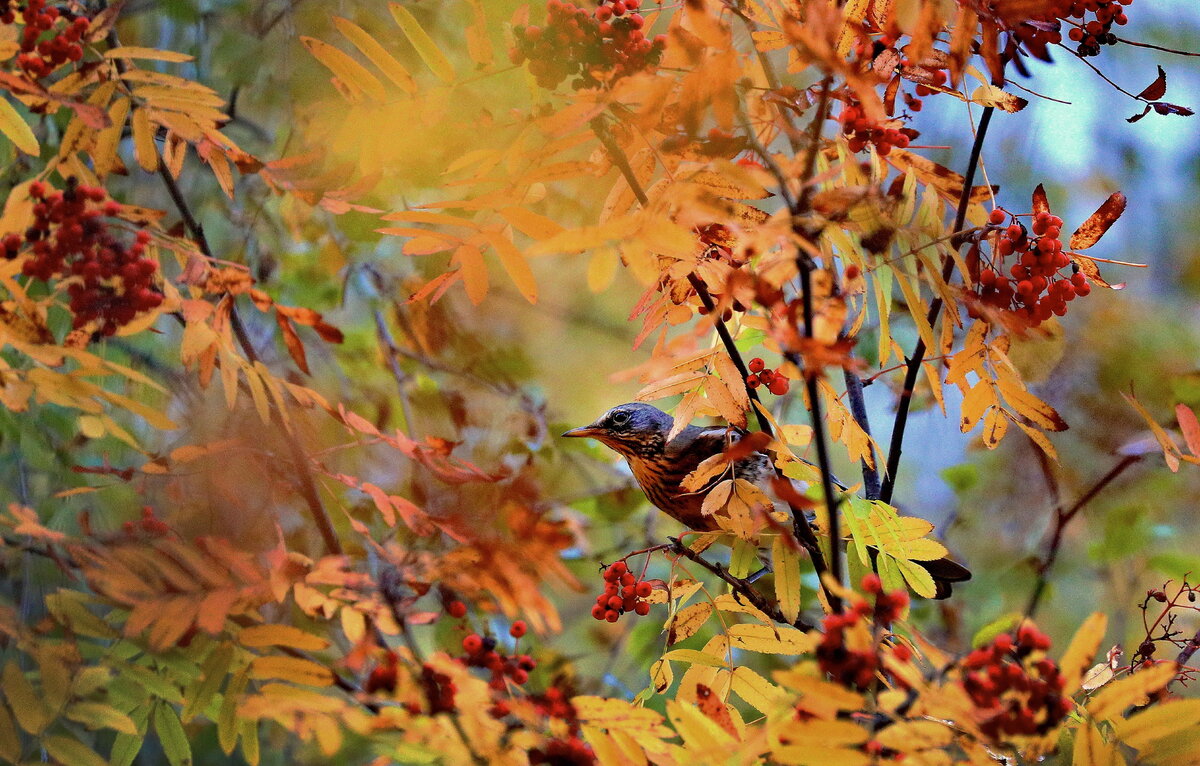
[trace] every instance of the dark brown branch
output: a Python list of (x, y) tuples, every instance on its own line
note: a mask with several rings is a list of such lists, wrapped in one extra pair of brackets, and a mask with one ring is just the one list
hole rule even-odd
[(1065, 529), (1084, 507), (1128, 468), (1141, 460), (1141, 455), (1129, 455), (1124, 457), (1068, 508), (1058, 505), (1054, 511), (1054, 525), (1047, 548), (1038, 565), (1037, 580), (1025, 611), (1026, 617), (1032, 617), (1039, 606), (1049, 581), (1049, 574), (1056, 561), (1062, 545)]
[[(863, 389), (863, 383), (858, 374), (850, 370), (844, 370), (844, 378), (850, 411), (860, 429), (870, 438), (871, 434), (868, 415), (866, 410)], [(872, 441), (869, 445), (870, 463), (864, 458), (861, 462), (861, 467), (864, 483), (864, 496), (869, 500), (874, 500), (879, 498), (881, 488), (880, 477), (878, 469), (878, 458)]]
[(800, 630), (810, 630), (814, 627), (802, 618), (797, 618), (796, 622), (789, 622), (782, 613), (777, 604), (770, 601), (745, 580), (732, 576), (727, 569), (718, 563), (710, 562), (676, 538), (669, 538), (672, 544), (671, 552), (681, 556), (699, 565), (729, 584), (736, 597), (740, 596), (776, 622), (792, 625)]
[[(886, 470), (880, 493), (880, 500), (890, 503), (893, 495), (901, 456), (904, 436), (916, 383), (927, 349), (923, 338), (919, 338), (908, 360), (904, 382), (898, 403), (889, 446)], [(973, 143), (952, 231), (962, 231), (965, 221), (975, 175), (984, 141), (995, 107), (985, 107)], [(926, 321), (933, 328), (943, 306), (943, 299), (939, 296), (932, 299)], [(954, 271), (954, 259), (946, 256), (943, 264), (942, 281), (948, 283)], [(956, 241), (951, 244), (957, 249), (962, 243)]]

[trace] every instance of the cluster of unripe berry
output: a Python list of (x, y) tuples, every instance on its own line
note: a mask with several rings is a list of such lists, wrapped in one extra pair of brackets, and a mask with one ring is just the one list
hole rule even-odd
[(91, 24), (87, 17), (73, 15), (70, 11), (51, 6), (47, 8), (45, 0), (29, 0), (23, 5), (13, 3), (9, 0), (0, 0), (0, 21), (7, 25), (15, 23), (19, 12), (24, 26), (19, 38), (20, 53), (16, 57), (17, 66), (32, 79), (43, 78), (66, 62), (79, 62), (83, 57), (83, 49), (80, 42)]
[(651, 595), (652, 587), (649, 582), (639, 580), (628, 568), (624, 561), (616, 561), (605, 569), (603, 576), (606, 583), (604, 592), (597, 597), (591, 613), (594, 619), (616, 623), (623, 613), (632, 612), (642, 616), (649, 613), (650, 605), (645, 599)]
[[(886, 626), (900, 617), (909, 604), (908, 594), (903, 589), (885, 594), (880, 577), (870, 573), (862, 579), (862, 590), (874, 596), (874, 605), (863, 599), (856, 599), (845, 612), (830, 614), (823, 621), (824, 634), (815, 652), (820, 669), (836, 682), (852, 689), (867, 690), (873, 685), (879, 665), (879, 655), (871, 647), (853, 648), (847, 645), (847, 632), (859, 624), (864, 617), (872, 614), (876, 625)], [(891, 648), (892, 653), (903, 660), (908, 659), (908, 647), (896, 645)]]
[[(1090, 294), (1091, 288), (1086, 279), (1063, 250), (1060, 238), (1062, 219), (1043, 210), (1034, 215), (1031, 235), (1022, 224), (1001, 209), (995, 209), (989, 215), (989, 225), (1000, 230), (999, 237), (993, 249), (994, 261), (991, 267), (981, 269), (978, 276), (979, 296), (981, 303), (1010, 312), (1035, 326), (1055, 315), (1063, 317), (1071, 300)], [(1016, 259), (1005, 272), (1003, 260), (1010, 257)], [(968, 313), (976, 319), (981, 315), (974, 307), (968, 307)], [(1073, 266), (1069, 277), (1058, 273), (1069, 265)]]
[[(1102, 46), (1116, 44), (1117, 38), (1111, 30), (1114, 25), (1123, 26), (1129, 22), (1123, 7), (1131, 4), (1133, 0), (1058, 0), (1052, 8), (1033, 19), (1046, 25), (1020, 24), (1014, 32), (1019, 40), (1041, 47), (1061, 43), (1063, 38), (1059, 20), (1077, 19), (1076, 22), (1067, 21), (1070, 28), (1068, 36), (1071, 41), (1078, 43), (1077, 53), (1082, 57), (1098, 55)], [(1093, 14), (1093, 18), (1088, 20), (1088, 14)]]
[(661, 34), (652, 40), (644, 34), (645, 18), (638, 12), (642, 0), (602, 0), (592, 13), (572, 3), (561, 0), (548, 0), (546, 26), (519, 26), (514, 29), (515, 45), (510, 55), (514, 64), (529, 63), (529, 68), (540, 86), (550, 90), (569, 77), (576, 77), (571, 86), (577, 90), (591, 87), (658, 66), (667, 38)]
[(121, 325), (129, 323), (139, 313), (160, 306), (164, 297), (152, 288), (158, 263), (143, 254), (151, 236), (143, 230), (138, 232), (133, 243), (128, 245), (114, 236), (104, 218), (116, 216), (122, 208), (102, 188), (79, 185), (73, 177), (68, 179), (64, 190), (50, 192), (42, 182), (31, 183), (29, 194), (34, 201), (33, 222), (23, 235), (9, 234), (0, 241), (5, 259), (15, 259), (24, 245), (32, 249), (31, 255), (22, 265), (22, 273), (31, 278), (47, 281), (66, 276), (74, 329), (79, 329), (95, 321), (99, 323), (98, 333), (111, 336)]
[(873, 144), (878, 154), (885, 156), (895, 147), (903, 149), (920, 134), (913, 129), (892, 127), (871, 120), (855, 100), (849, 99), (837, 118), (844, 134), (848, 137), (849, 150), (856, 153), (864, 150), (869, 144)]
[[(464, 666), (486, 669), (492, 675), (489, 685), (494, 691), (501, 691), (506, 688), (506, 677), (521, 686), (528, 681), (529, 674), (536, 666), (536, 662), (529, 654), (507, 655), (497, 650), (498, 643), (495, 637), (472, 633), (463, 638), (462, 645), (464, 654), (458, 658)], [(525, 634), (526, 628), (524, 621), (515, 621), (510, 628), (510, 634), (516, 639)]]
[(1002, 741), (1009, 737), (1042, 735), (1055, 728), (1072, 709), (1072, 701), (1062, 694), (1064, 680), (1056, 663), (1041, 655), (1052, 646), (1049, 637), (1030, 624), (1025, 622), (1014, 635), (1006, 633), (998, 635), (991, 643), (970, 653), (962, 662), (963, 673), (962, 686), (976, 707), (981, 731), (994, 741)]
[(750, 360), (748, 366), (750, 373), (745, 380), (747, 384), (752, 390), (764, 385), (773, 395), (782, 396), (790, 390), (790, 382), (788, 378), (765, 366), (765, 362), (757, 357)]

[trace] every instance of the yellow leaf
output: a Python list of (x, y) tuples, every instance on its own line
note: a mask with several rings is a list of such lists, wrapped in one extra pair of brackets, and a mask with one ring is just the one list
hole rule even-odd
[(711, 602), (705, 601), (680, 609), (668, 623), (666, 627), (667, 638), (665, 643), (669, 646), (684, 640), (695, 634), (705, 623), (712, 613), (714, 608)]
[(1141, 403), (1132, 395), (1121, 392), (1126, 401), (1139, 413), (1150, 428), (1156, 440), (1162, 449), (1166, 463), (1172, 472), (1177, 472), (1180, 464), (1181, 451), (1173, 439), (1153, 418)]
[(143, 108), (133, 110), (131, 123), (135, 154), (138, 164), (148, 172), (155, 172), (158, 167), (158, 155), (155, 143), (154, 129), (151, 124), (147, 110)]
[(21, 728), (30, 734), (38, 735), (52, 719), (52, 714), (16, 663), (10, 660), (4, 667), (2, 675), (3, 692), (8, 701)]
[(966, 433), (973, 429), (988, 408), (996, 404), (995, 394), (988, 382), (982, 380), (966, 391), (961, 406), (961, 420), (960, 425), (962, 433)]
[(23, 153), (33, 156), (40, 156), (40, 146), (30, 127), (7, 99), (0, 97), (0, 131)]
[(746, 410), (739, 406), (729, 388), (722, 379), (712, 375), (705, 375), (704, 380), (704, 389), (706, 398), (717, 410), (725, 420), (735, 427), (741, 428), (746, 425)]
[(731, 678), (731, 690), (749, 704), (761, 712), (770, 713), (782, 705), (786, 704), (788, 695), (780, 688), (748, 667), (740, 666), (734, 669)]
[(1114, 731), (1118, 740), (1139, 751), (1150, 748), (1155, 740), (1200, 726), (1200, 700), (1196, 699), (1163, 702), (1124, 720), (1119, 718), (1114, 725)]
[(734, 487), (734, 480), (724, 480), (717, 484), (711, 489), (707, 493), (702, 504), (702, 513), (705, 515), (711, 515), (725, 507), (728, 502)]
[(452, 260), (459, 264), (468, 297), (473, 305), (479, 305), (487, 295), (489, 282), (486, 264), (479, 249), (472, 245), (464, 244), (456, 249)]
[(414, 94), (418, 91), (410, 72), (367, 32), (350, 20), (340, 17), (334, 17), (333, 22), (339, 31), (375, 65), (385, 76), (401, 89), (410, 94)]
[(801, 602), (800, 557), (799, 553), (784, 535), (779, 534), (772, 545), (772, 567), (774, 571), (776, 599), (785, 618), (790, 622), (795, 622), (799, 614)]
[(317, 39), (301, 35), (300, 40), (314, 57), (334, 74), (342, 84), (348, 88), (353, 95), (365, 94), (376, 101), (384, 101), (387, 97), (387, 92), (382, 82), (353, 58), (336, 47)]
[(255, 679), (276, 679), (311, 686), (327, 686), (333, 683), (333, 674), (329, 667), (307, 659), (281, 656), (261, 656), (256, 658), (249, 664), (249, 677)]
[(795, 655), (809, 653), (817, 647), (818, 639), (794, 628), (759, 624), (738, 624), (729, 627), (728, 634), (731, 647), (761, 653)]
[(711, 754), (729, 751), (736, 742), (731, 735), (692, 704), (671, 699), (667, 703), (667, 713), (675, 729), (683, 739), (687, 748), (697, 754)]
[(661, 658), (652, 665), (650, 674), (652, 686), (658, 694), (665, 693), (670, 687), (674, 679), (674, 674), (670, 661)]
[(129, 716), (110, 705), (101, 702), (79, 701), (71, 704), (64, 711), (64, 715), (69, 719), (83, 724), (92, 730), (101, 729), (110, 729), (114, 731), (130, 734), (138, 734), (137, 727)]
[(525, 257), (506, 234), (495, 230), (487, 230), (485, 236), (496, 252), (506, 272), (523, 297), (532, 304), (536, 304), (538, 297), (538, 291), (536, 279)]
[(82, 742), (72, 736), (62, 735), (55, 735), (42, 738), (39, 742), (40, 746), (57, 762), (74, 766), (107, 766), (107, 761)]
[(110, 59), (139, 59), (163, 61), (179, 63), (192, 61), (193, 57), (189, 55), (172, 51), (133, 46), (119, 46), (105, 51), (104, 57)]
[(506, 207), (497, 212), (514, 228), (534, 240), (546, 240), (563, 232), (563, 228), (553, 220), (522, 207)]
[(408, 9), (396, 2), (389, 2), (389, 9), (393, 17), (424, 62), (437, 77), (447, 84), (453, 83), (455, 78), (454, 66), (420, 25)]
[(1174, 662), (1164, 662), (1111, 683), (1100, 690), (1086, 705), (1088, 713), (1096, 719), (1103, 719), (1121, 715), (1127, 708), (1145, 703), (1149, 694), (1162, 688), (1174, 678), (1178, 669)]
[(1064, 682), (1062, 693), (1066, 696), (1074, 694), (1079, 688), (1084, 672), (1091, 664), (1103, 641), (1107, 626), (1107, 616), (1101, 612), (1095, 612), (1087, 618), (1075, 633), (1059, 662)]
[(983, 443), (989, 449), (995, 449), (1003, 438), (1008, 428), (1009, 422), (1008, 418), (1004, 411), (994, 407), (985, 415), (982, 432)]
[(676, 649), (667, 652), (662, 656), (662, 660), (683, 662), (694, 665), (698, 665), (715, 668), (724, 668), (728, 666), (727, 660), (702, 651), (691, 649)]
[(1114, 743), (1106, 742), (1101, 731), (1088, 722), (1076, 730), (1075, 739), (1071, 763), (1075, 766), (1123, 766), (1126, 762)]
[(304, 651), (321, 651), (330, 644), (327, 639), (291, 625), (277, 624), (264, 624), (246, 627), (237, 634), (237, 642), (245, 647), (256, 648), (271, 646), (285, 646)]

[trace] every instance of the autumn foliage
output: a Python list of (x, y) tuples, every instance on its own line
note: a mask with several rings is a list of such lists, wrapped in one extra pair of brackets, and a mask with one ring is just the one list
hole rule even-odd
[[(162, 50), (154, 25), (121, 4), (0, 0), (0, 116), (7, 196), (0, 221), (0, 449), (21, 451), (0, 521), (8, 586), (0, 596), (0, 761), (78, 764), (193, 763), (207, 746), (246, 762), (352, 763), (853, 764), (1196, 763), (1200, 702), (1181, 693), (1195, 676), (1197, 589), (1185, 579), (1152, 582), (1140, 603), (1099, 603), (1068, 640), (1055, 641), (1037, 625), (1069, 524), (1125, 470), (1161, 451), (1171, 472), (1200, 461), (1200, 421), (1185, 402), (1165, 428), (1133, 391), (1114, 404), (1150, 430), (1107, 474), (1091, 466), (1077, 502), (1058, 496), (1056, 435), (1070, 426), (1027, 371), (1028, 349), (1063, 340), (1062, 316), (1108, 299), (1135, 263), (1091, 252), (1128, 206), (1119, 190), (1071, 192), (1093, 215), (1054, 214), (1045, 185), (1001, 190), (985, 178), (990, 123), (1024, 118), (1030, 72), (1085, 58), (1103, 80), (1106, 51), (1146, 0), (747, 0), (377, 3), (361, 13), (249, 14), (246, 35), (285, 40), (318, 76), (291, 84), (295, 99), (267, 130), (253, 122), (263, 95), (223, 94), (200, 63), (232, 52)], [(601, 449), (558, 443), (570, 402), (541, 402), (520, 361), (496, 364), (504, 292), (535, 305), (554, 278), (578, 295), (636, 283), (641, 296), (617, 307), (632, 327), (626, 368), (574, 370), (580, 380), (638, 381), (637, 398), (672, 412), (671, 438), (697, 419), (727, 425), (722, 448), (680, 479), (679, 491), (702, 496), (703, 531), (645, 527), (652, 509)], [(996, 612), (965, 646), (954, 600), (1002, 603), (964, 583), (948, 541), (898, 482), (913, 407), (948, 413), (988, 451), (1020, 439), (1056, 492), (1024, 611)], [(924, 141), (915, 117), (933, 101), (960, 108), (953, 169)], [(1173, 129), (1191, 108), (1168, 101), (1164, 69), (1130, 108)], [(1139, 616), (1145, 631), (1127, 659), (1107, 627)], [(612, 487), (590, 486), (581, 499), (560, 476), (601, 467)], [(891, 386), (886, 422), (864, 406), (864, 384)], [(737, 467), (760, 452), (770, 477), (752, 482)], [(628, 689), (611, 668), (626, 653), (637, 679)]]

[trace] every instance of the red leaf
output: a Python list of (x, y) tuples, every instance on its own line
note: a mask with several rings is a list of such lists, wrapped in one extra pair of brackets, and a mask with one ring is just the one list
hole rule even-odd
[(1124, 211), (1128, 200), (1121, 192), (1115, 192), (1072, 234), (1069, 245), (1072, 250), (1079, 250), (1086, 249), (1094, 245), (1120, 216)]
[(1032, 211), (1035, 215), (1042, 212), (1050, 213), (1050, 208), (1044, 185), (1039, 183), (1033, 192), (1032, 197)]
[(307, 375), (311, 374), (307, 364), (305, 349), (291, 321), (281, 313), (277, 312), (276, 316), (284, 341), (289, 353), (299, 369)]
[(1163, 97), (1166, 91), (1166, 74), (1162, 67), (1157, 67), (1158, 74), (1157, 78), (1138, 95), (1139, 98), (1151, 101), (1157, 100)]
[(1176, 416), (1186, 444), (1189, 450), (1193, 455), (1200, 456), (1200, 422), (1192, 409), (1181, 403), (1176, 405)]

